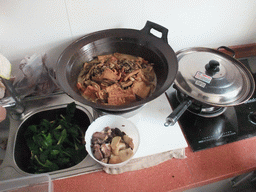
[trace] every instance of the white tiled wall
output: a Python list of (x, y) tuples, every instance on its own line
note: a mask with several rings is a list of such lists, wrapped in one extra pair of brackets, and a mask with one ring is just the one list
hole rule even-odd
[(183, 48), (198, 46), (215, 47), (223, 45), (236, 45), (256, 42), (256, 0), (250, 0), (168, 0), (110, 0), (106, 1), (100, 0), (0, 0), (0, 52), (10, 60), (14, 66), (17, 66), (23, 57), (35, 53), (46, 52), (51, 62), (55, 63), (59, 55), (67, 45), (77, 38), (88, 33), (105, 29), (114, 28), (125, 28), (142, 29), (147, 20), (157, 23), (169, 29), (168, 42), (175, 52)]

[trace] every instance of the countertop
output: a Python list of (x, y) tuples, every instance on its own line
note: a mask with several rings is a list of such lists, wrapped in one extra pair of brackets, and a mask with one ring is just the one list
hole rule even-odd
[(183, 159), (172, 159), (153, 167), (148, 168), (136, 171), (128, 172), (117, 175), (110, 175), (102, 171), (53, 181), (54, 187), (54, 192), (70, 191), (74, 192), (87, 191), (160, 191), (181, 191), (208, 184), (256, 170), (256, 137), (243, 140), (217, 147), (196, 152), (193, 152), (190, 147), (186, 148), (186, 154), (187, 158)]
[[(71, 191), (69, 192), (92, 191), (152, 191), (181, 191), (197, 187), (233, 177), (256, 170), (256, 137), (252, 137), (244, 140), (237, 141), (232, 143), (217, 147), (196, 152), (193, 152), (189, 146), (185, 151), (187, 157), (184, 159), (171, 159), (153, 167), (135, 171), (128, 172), (116, 175), (110, 175), (102, 171), (91, 173), (53, 181), (54, 188), (54, 192)], [(235, 46), (231, 46), (232, 49), (236, 51), (236, 58), (238, 58), (256, 55), (256, 44), (250, 44), (252, 45)]]

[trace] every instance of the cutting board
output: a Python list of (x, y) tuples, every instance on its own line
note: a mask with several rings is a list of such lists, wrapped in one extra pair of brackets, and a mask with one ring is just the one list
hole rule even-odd
[(189, 147), (182, 132), (180, 125), (177, 123), (173, 126), (164, 127), (164, 125), (166, 118), (173, 111), (165, 94), (165, 93), (160, 96), (154, 100), (146, 104), (139, 113), (127, 119), (132, 121), (138, 127), (140, 135), (140, 144), (139, 148), (137, 152), (133, 158), (137, 158), (160, 153), (176, 149), (184, 148)]

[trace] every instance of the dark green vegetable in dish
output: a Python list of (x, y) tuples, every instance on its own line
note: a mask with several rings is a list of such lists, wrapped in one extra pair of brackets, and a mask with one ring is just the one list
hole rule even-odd
[(76, 123), (74, 116), (76, 108), (76, 104), (73, 102), (68, 104), (66, 110), (66, 114), (60, 114), (56, 116), (55, 120), (51, 121), (44, 119), (41, 120), (38, 125), (30, 125), (26, 131), (25, 134), (26, 141), (31, 153), (29, 172), (32, 173), (42, 173), (49, 172), (66, 168), (76, 165), (84, 159), (87, 153), (84, 146), (84, 134)]

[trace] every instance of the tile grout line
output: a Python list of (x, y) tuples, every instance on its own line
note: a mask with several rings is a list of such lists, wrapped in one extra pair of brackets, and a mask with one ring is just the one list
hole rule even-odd
[(73, 38), (74, 37), (72, 32), (70, 20), (68, 11), (67, 4), (66, 0), (64, 0), (65, 7), (66, 9), (66, 13), (68, 21), (70, 32), (72, 40)]

